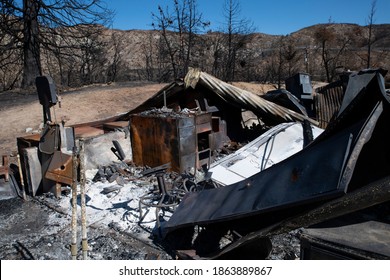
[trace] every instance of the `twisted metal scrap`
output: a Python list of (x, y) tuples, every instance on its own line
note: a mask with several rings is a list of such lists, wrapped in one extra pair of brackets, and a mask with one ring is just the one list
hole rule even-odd
[(185, 87), (195, 88), (198, 83), (214, 91), (220, 98), (226, 102), (232, 102), (237, 103), (242, 107), (254, 111), (261, 111), (265, 113), (270, 113), (281, 118), (285, 121), (302, 121), (307, 120), (314, 125), (318, 125), (318, 122), (310, 118), (291, 110), (264, 99), (257, 95), (222, 81), (206, 73), (194, 68), (190, 68), (184, 79)]

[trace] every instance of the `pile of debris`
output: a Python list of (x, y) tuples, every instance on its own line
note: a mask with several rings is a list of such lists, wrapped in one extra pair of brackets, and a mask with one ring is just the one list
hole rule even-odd
[[(389, 182), (390, 152), (386, 143), (390, 134), (387, 122), (390, 112), (390, 99), (383, 86), (385, 71), (379, 69), (350, 74), (348, 84), (343, 93), (343, 99), (334, 115), (320, 113), (328, 108), (318, 100), (328, 100), (314, 95), (307, 75), (301, 75), (285, 84), (299, 83), (293, 97), (289, 92), (271, 93), (264, 98), (232, 86), (198, 70), (191, 69), (183, 81), (177, 81), (164, 88), (153, 97), (130, 112), (109, 120), (68, 128), (50, 121), (50, 108), (55, 102), (50, 79), (41, 94), (47, 126), (41, 136), (18, 140), (20, 154), (28, 154), (22, 159), (20, 177), (36, 185), (28, 189), (54, 193), (59, 199), (58, 206), (71, 217), (75, 212), (75, 196), (80, 206), (88, 209), (86, 218), (91, 228), (107, 227), (121, 233), (128, 233), (146, 244), (156, 243), (175, 258), (193, 259), (240, 258), (273, 258), (272, 243), (287, 243), (292, 249), (275, 258), (298, 259), (299, 237), (303, 228), (390, 200)], [(243, 117), (247, 109), (258, 119), (253, 128), (262, 133), (249, 138)], [(229, 143), (249, 143), (226, 157), (222, 153)], [(115, 160), (108, 160), (104, 151), (114, 151)], [(20, 180), (13, 175), (16, 188), (20, 189)], [(317, 116), (328, 116), (327, 120), (319, 120)], [(73, 207), (69, 209), (70, 197)], [(316, 127), (321, 122), (323, 128)]]

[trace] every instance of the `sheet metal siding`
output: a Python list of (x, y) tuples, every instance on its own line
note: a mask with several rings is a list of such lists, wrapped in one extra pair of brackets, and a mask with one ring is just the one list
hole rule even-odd
[(318, 94), (316, 94), (315, 101), (317, 120), (319, 123), (319, 127), (325, 129), (332, 118), (340, 109), (344, 95), (344, 91), (342, 86), (339, 83), (331, 87), (327, 86), (317, 89)]

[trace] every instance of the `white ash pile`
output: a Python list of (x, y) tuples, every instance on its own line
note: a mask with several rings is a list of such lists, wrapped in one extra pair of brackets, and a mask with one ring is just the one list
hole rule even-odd
[[(86, 189), (86, 204), (88, 224), (95, 227), (107, 226), (116, 230), (131, 233), (135, 233), (143, 240), (151, 241), (151, 234), (156, 225), (156, 220), (160, 218), (168, 220), (175, 208), (162, 205), (164, 209), (156, 214), (156, 206), (159, 201), (161, 191), (158, 180), (155, 172), (148, 172), (154, 168), (136, 166), (130, 163), (120, 162), (113, 162), (112, 164), (99, 167), (99, 169), (87, 170), (86, 173), (87, 184)], [(160, 175), (164, 182), (168, 194), (182, 194), (187, 191), (194, 191), (195, 181), (195, 177), (189, 174), (183, 175), (173, 172), (160, 171)], [(71, 194), (67, 193), (60, 200), (61, 207), (67, 209), (68, 214), (72, 214), (70, 204)], [(139, 201), (146, 197), (156, 198), (156, 201), (151, 201), (145, 205)], [(175, 198), (177, 203), (181, 196)]]

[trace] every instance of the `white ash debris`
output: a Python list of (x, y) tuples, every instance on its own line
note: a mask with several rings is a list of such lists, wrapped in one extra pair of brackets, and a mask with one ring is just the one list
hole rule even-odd
[[(132, 166), (122, 162), (115, 162), (109, 166), (103, 166), (98, 169), (86, 170), (86, 202), (87, 226), (97, 228), (108, 227), (119, 232), (125, 232), (137, 234), (138, 237), (143, 240), (150, 240), (152, 232), (156, 225), (156, 211), (155, 207), (146, 207), (142, 204), (142, 219), (140, 216), (140, 198), (148, 194), (154, 193), (158, 192), (158, 187), (157, 180), (155, 176), (142, 177), (142, 172), (144, 168)], [(61, 197), (59, 206), (67, 211), (70, 217), (72, 212), (71, 203), (71, 192), (68, 191), (65, 195)], [(171, 187), (179, 176), (174, 173), (167, 173), (163, 175), (167, 186)], [(158, 215), (167, 221), (173, 212), (165, 211), (158, 211)], [(77, 212), (79, 216), (81, 215), (80, 194), (78, 190), (78, 207)], [(80, 190), (80, 185), (77, 189)]]

